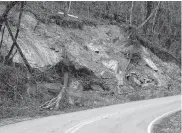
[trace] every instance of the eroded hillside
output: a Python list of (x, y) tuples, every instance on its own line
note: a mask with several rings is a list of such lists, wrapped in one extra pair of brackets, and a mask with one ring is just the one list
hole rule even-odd
[[(181, 75), (180, 68), (173, 62), (164, 62), (148, 48), (141, 44), (141, 42), (129, 42), (127, 39), (127, 34), (121, 26), (108, 24), (85, 25), (81, 28), (75, 28), (63, 27), (52, 22), (45, 24), (38, 20), (31, 12), (25, 11), (22, 16), (19, 35), (17, 41), (30, 65), (38, 71), (37, 76), (35, 72), (35, 81), (39, 84), (39, 88), (42, 99), (41, 104), (58, 94), (63, 85), (63, 75), (62, 68), (66, 68), (70, 74), (70, 79), (68, 92), (70, 96), (70, 100), (71, 106), (68, 107), (69, 109), (78, 107), (87, 108), (126, 102), (172, 95), (176, 95), (180, 93), (180, 79)], [(12, 41), (6, 29), (5, 30), (4, 38), (1, 51), (1, 55), (6, 55), (12, 45)], [(10, 16), (10, 23), (12, 31), (15, 33), (16, 29), (16, 24), (18, 20), (18, 12), (13, 12)], [(13, 59), (14, 62), (24, 64), (18, 52)], [(64, 57), (65, 51), (65, 49), (68, 59), (68, 65), (64, 61)], [(26, 74), (22, 77), (27, 80)], [(4, 73), (4, 69), (1, 72), (2, 75)], [(21, 86), (26, 89), (25, 85)], [(10, 75), (8, 76), (13, 76), (14, 74)], [(13, 86), (15, 84), (11, 82)], [(14, 69), (10, 67), (9, 69)]]

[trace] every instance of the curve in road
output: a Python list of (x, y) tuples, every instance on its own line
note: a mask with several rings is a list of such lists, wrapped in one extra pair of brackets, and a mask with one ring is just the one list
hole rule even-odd
[(123, 104), (114, 105), (82, 111), (71, 113), (64, 114), (42, 118), (17, 123), (0, 127), (0, 133), (94, 133), (133, 133), (147, 133), (147, 129), (152, 120), (165, 113), (181, 107), (181, 95), (173, 96), (169, 97), (159, 98), (148, 100), (134, 102)]

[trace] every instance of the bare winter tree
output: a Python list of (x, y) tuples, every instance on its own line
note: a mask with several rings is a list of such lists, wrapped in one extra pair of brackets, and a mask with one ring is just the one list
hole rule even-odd
[[(15, 36), (15, 40), (17, 40), (19, 32), (21, 20), (22, 14), (23, 12), (24, 2), (21, 2), (21, 4), (19, 16), (18, 22), (17, 29)], [(6, 60), (7, 63), (10, 58), (10, 54), (11, 55), (15, 46), (15, 43), (12, 44), (14, 45), (12, 45), (8, 54), (5, 58)], [(17, 51), (16, 49), (15, 54), (12, 55), (15, 55)], [(11, 61), (13, 58), (14, 57), (11, 57)]]
[(6, 59), (8, 60), (10, 55), (13, 50), (13, 49), (15, 45), (17, 49), (20, 54), (20, 55), (22, 58), (27, 68), (30, 73), (32, 72), (31, 67), (23, 53), (21, 49), (16, 40), (17, 40), (20, 26), (21, 18), (23, 10), (24, 2), (21, 2), (21, 8), (20, 12), (18, 25), (17, 30), (15, 37), (14, 37), (9, 25), (7, 18), (9, 11), (18, 3), (20, 2), (11, 2), (9, 3), (8, 3), (4, 12), (0, 18), (0, 29), (1, 29), (3, 22), (7, 28), (13, 42), (12, 49), (10, 49), (10, 51), (8, 55), (7, 57), (6, 55)]

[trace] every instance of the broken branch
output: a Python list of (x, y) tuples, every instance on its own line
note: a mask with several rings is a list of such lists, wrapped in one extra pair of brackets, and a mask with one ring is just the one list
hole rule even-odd
[(132, 25), (132, 16), (133, 12), (132, 14), (133, 10), (134, 1), (132, 1), (132, 3), (130, 11), (130, 25)]
[(157, 6), (157, 7), (154, 17), (152, 26), (152, 30), (154, 33), (154, 30), (155, 26), (154, 28), (156, 21), (156, 17), (158, 13), (160, 2), (159, 3)]
[(5, 26), (4, 26), (2, 30), (2, 33), (0, 45), (0, 49), (1, 49), (3, 41), (4, 34)]
[(10, 35), (13, 42), (17, 48), (18, 52), (19, 50), (20, 55), (22, 58), (29, 72), (31, 73), (32, 71), (31, 67), (23, 53), (20, 47), (17, 43), (13, 35), (7, 20), (6, 19), (5, 24), (6, 26)]
[[(21, 20), (22, 14), (23, 12), (24, 2), (21, 2), (20, 13), (19, 14), (19, 18), (18, 22), (17, 29), (15, 36), (15, 40), (17, 40), (19, 32)], [(13, 51), (15, 44), (14, 42), (13, 45), (12, 45), (8, 54), (5, 58), (7, 62), (9, 60), (10, 56)], [(16, 52), (15, 53), (16, 55)]]

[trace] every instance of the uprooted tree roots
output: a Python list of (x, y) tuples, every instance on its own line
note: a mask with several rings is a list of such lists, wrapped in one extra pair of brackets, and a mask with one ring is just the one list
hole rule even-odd
[(57, 97), (52, 98), (51, 100), (46, 102), (40, 106), (40, 108), (45, 109), (54, 110), (52, 109), (58, 110), (61, 106), (64, 107), (68, 105), (69, 104), (70, 104), (68, 91), (67, 91), (69, 79), (69, 74), (70, 73), (66, 72), (64, 74), (64, 85)]
[(67, 92), (65, 88), (63, 88), (57, 97), (52, 98), (51, 100), (46, 102), (40, 106), (40, 108), (45, 109), (53, 110), (53, 109), (57, 110), (61, 107), (59, 106), (65, 106), (69, 104), (69, 101)]
[[(69, 99), (67, 91), (68, 85), (69, 76), (68, 72), (65, 72), (64, 75), (64, 85), (62, 89), (58, 95), (58, 96), (54, 98), (49, 101), (45, 102), (44, 104), (39, 107), (43, 109), (48, 109), (53, 110), (53, 109), (57, 110), (61, 107), (59, 106), (65, 106), (69, 104)], [(60, 104), (61, 103), (63, 104)]]

